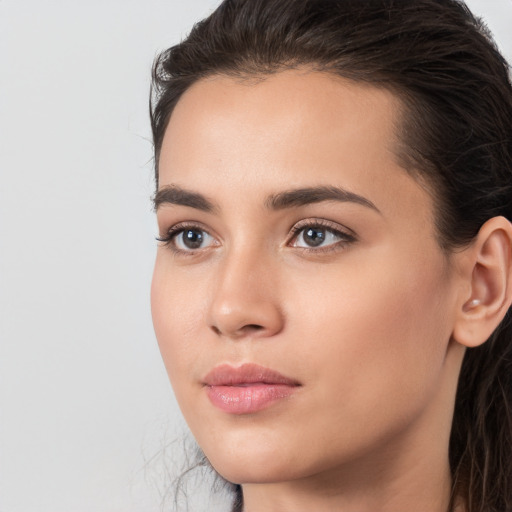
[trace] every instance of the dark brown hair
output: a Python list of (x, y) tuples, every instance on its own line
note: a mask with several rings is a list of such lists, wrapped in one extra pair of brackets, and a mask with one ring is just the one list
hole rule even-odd
[[(283, 70), (304, 66), (391, 90), (401, 100), (404, 107), (403, 121), (399, 130), (402, 164), (416, 177), (432, 185), (436, 203), (436, 224), (440, 246), (447, 252), (469, 244), (487, 219), (501, 215), (512, 221), (512, 90), (508, 65), (498, 51), (482, 21), (474, 17), (463, 2), (455, 0), (225, 0), (209, 17), (196, 25), (185, 40), (161, 54), (154, 64), (151, 103), (151, 118), (154, 141), (156, 181), (158, 185), (158, 159), (165, 130), (174, 107), (184, 92), (195, 82), (206, 77), (220, 74), (242, 78), (263, 76)], [(450, 444), (450, 460), (453, 478), (453, 495), (463, 499), (469, 512), (512, 512), (512, 319), (510, 309), (503, 322), (484, 345), (466, 351), (459, 381)], [(238, 487), (236, 510), (242, 510), (241, 492)]]

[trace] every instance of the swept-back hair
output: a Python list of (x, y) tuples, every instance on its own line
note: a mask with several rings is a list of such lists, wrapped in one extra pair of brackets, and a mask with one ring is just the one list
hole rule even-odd
[[(174, 108), (183, 93), (198, 80), (214, 75), (227, 75), (242, 79), (260, 77), (288, 69), (306, 67), (390, 90), (400, 99), (403, 107), (401, 125), (398, 130), (401, 163), (412, 176), (428, 183), (434, 192), (438, 240), (442, 249), (448, 252), (470, 244), (484, 222), (492, 217), (502, 215), (512, 221), (512, 90), (508, 65), (497, 49), (483, 22), (472, 14), (463, 2), (455, 0), (225, 0), (209, 17), (195, 25), (187, 38), (159, 55), (154, 64), (150, 112), (154, 141), (156, 182), (158, 187), (158, 161), (165, 129)], [(468, 512), (512, 512), (512, 320), (510, 309), (504, 320), (486, 343), (477, 348), (467, 350), (460, 375), (450, 442), (450, 459), (453, 481), (453, 497), (463, 498)], [(241, 510), (241, 493), (238, 487), (236, 510)]]

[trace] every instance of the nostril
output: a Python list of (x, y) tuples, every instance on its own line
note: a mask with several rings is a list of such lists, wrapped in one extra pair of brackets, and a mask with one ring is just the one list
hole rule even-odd
[(237, 330), (237, 334), (236, 332), (235, 335), (236, 337), (241, 338), (246, 336), (251, 337), (256, 336), (260, 336), (260, 332), (261, 333), (265, 331), (265, 327), (258, 324), (247, 324)]
[(226, 330), (226, 331), (214, 325), (211, 326), (212, 331), (218, 336), (226, 335), (229, 336), (233, 336), (237, 338), (242, 337), (248, 335), (254, 334), (263, 330), (264, 330), (264, 327), (258, 324), (247, 324), (242, 326), (231, 331)]
[(263, 326), (255, 324), (249, 324), (243, 327), (244, 330), (256, 330), (256, 331), (264, 329), (263, 328)]
[(221, 333), (220, 329), (215, 326), (211, 326), (212, 329), (216, 335), (221, 335)]

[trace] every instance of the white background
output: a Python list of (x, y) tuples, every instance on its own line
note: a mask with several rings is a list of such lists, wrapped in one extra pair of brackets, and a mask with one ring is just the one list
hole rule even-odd
[[(183, 425), (158, 353), (150, 320), (149, 291), (156, 231), (149, 198), (152, 192), (152, 153), (147, 107), (151, 63), (157, 52), (177, 42), (197, 20), (209, 13), (218, 2), (213, 0), (0, 0), (0, 512), (148, 512), (160, 510), (160, 493), (167, 483), (160, 457), (150, 460), (166, 443), (182, 436)], [(507, 57), (512, 58), (512, 0), (471, 0), (469, 5), (486, 19)]]

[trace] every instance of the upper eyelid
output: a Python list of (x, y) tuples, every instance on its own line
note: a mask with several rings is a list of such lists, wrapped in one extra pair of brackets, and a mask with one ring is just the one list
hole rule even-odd
[(336, 222), (325, 219), (319, 218), (312, 218), (308, 219), (304, 219), (295, 223), (290, 229), (293, 236), (306, 227), (317, 226), (342, 234), (356, 238), (356, 233), (351, 229), (346, 226)]
[(179, 222), (172, 225), (168, 228), (164, 230), (164, 235), (166, 236), (170, 234), (175, 234), (187, 229), (197, 229), (205, 232), (211, 236), (216, 236), (212, 232), (212, 230), (203, 225), (201, 222), (195, 221), (182, 221), (184, 222)]
[[(206, 233), (210, 236), (216, 239), (219, 238), (214, 234), (212, 234), (211, 230), (207, 229), (200, 223), (192, 221), (185, 221), (174, 224), (166, 230), (165, 229), (164, 233), (156, 237), (156, 240), (168, 246), (173, 244), (174, 239), (181, 233), (187, 229), (197, 229)], [(192, 250), (186, 252), (193, 252)]]

